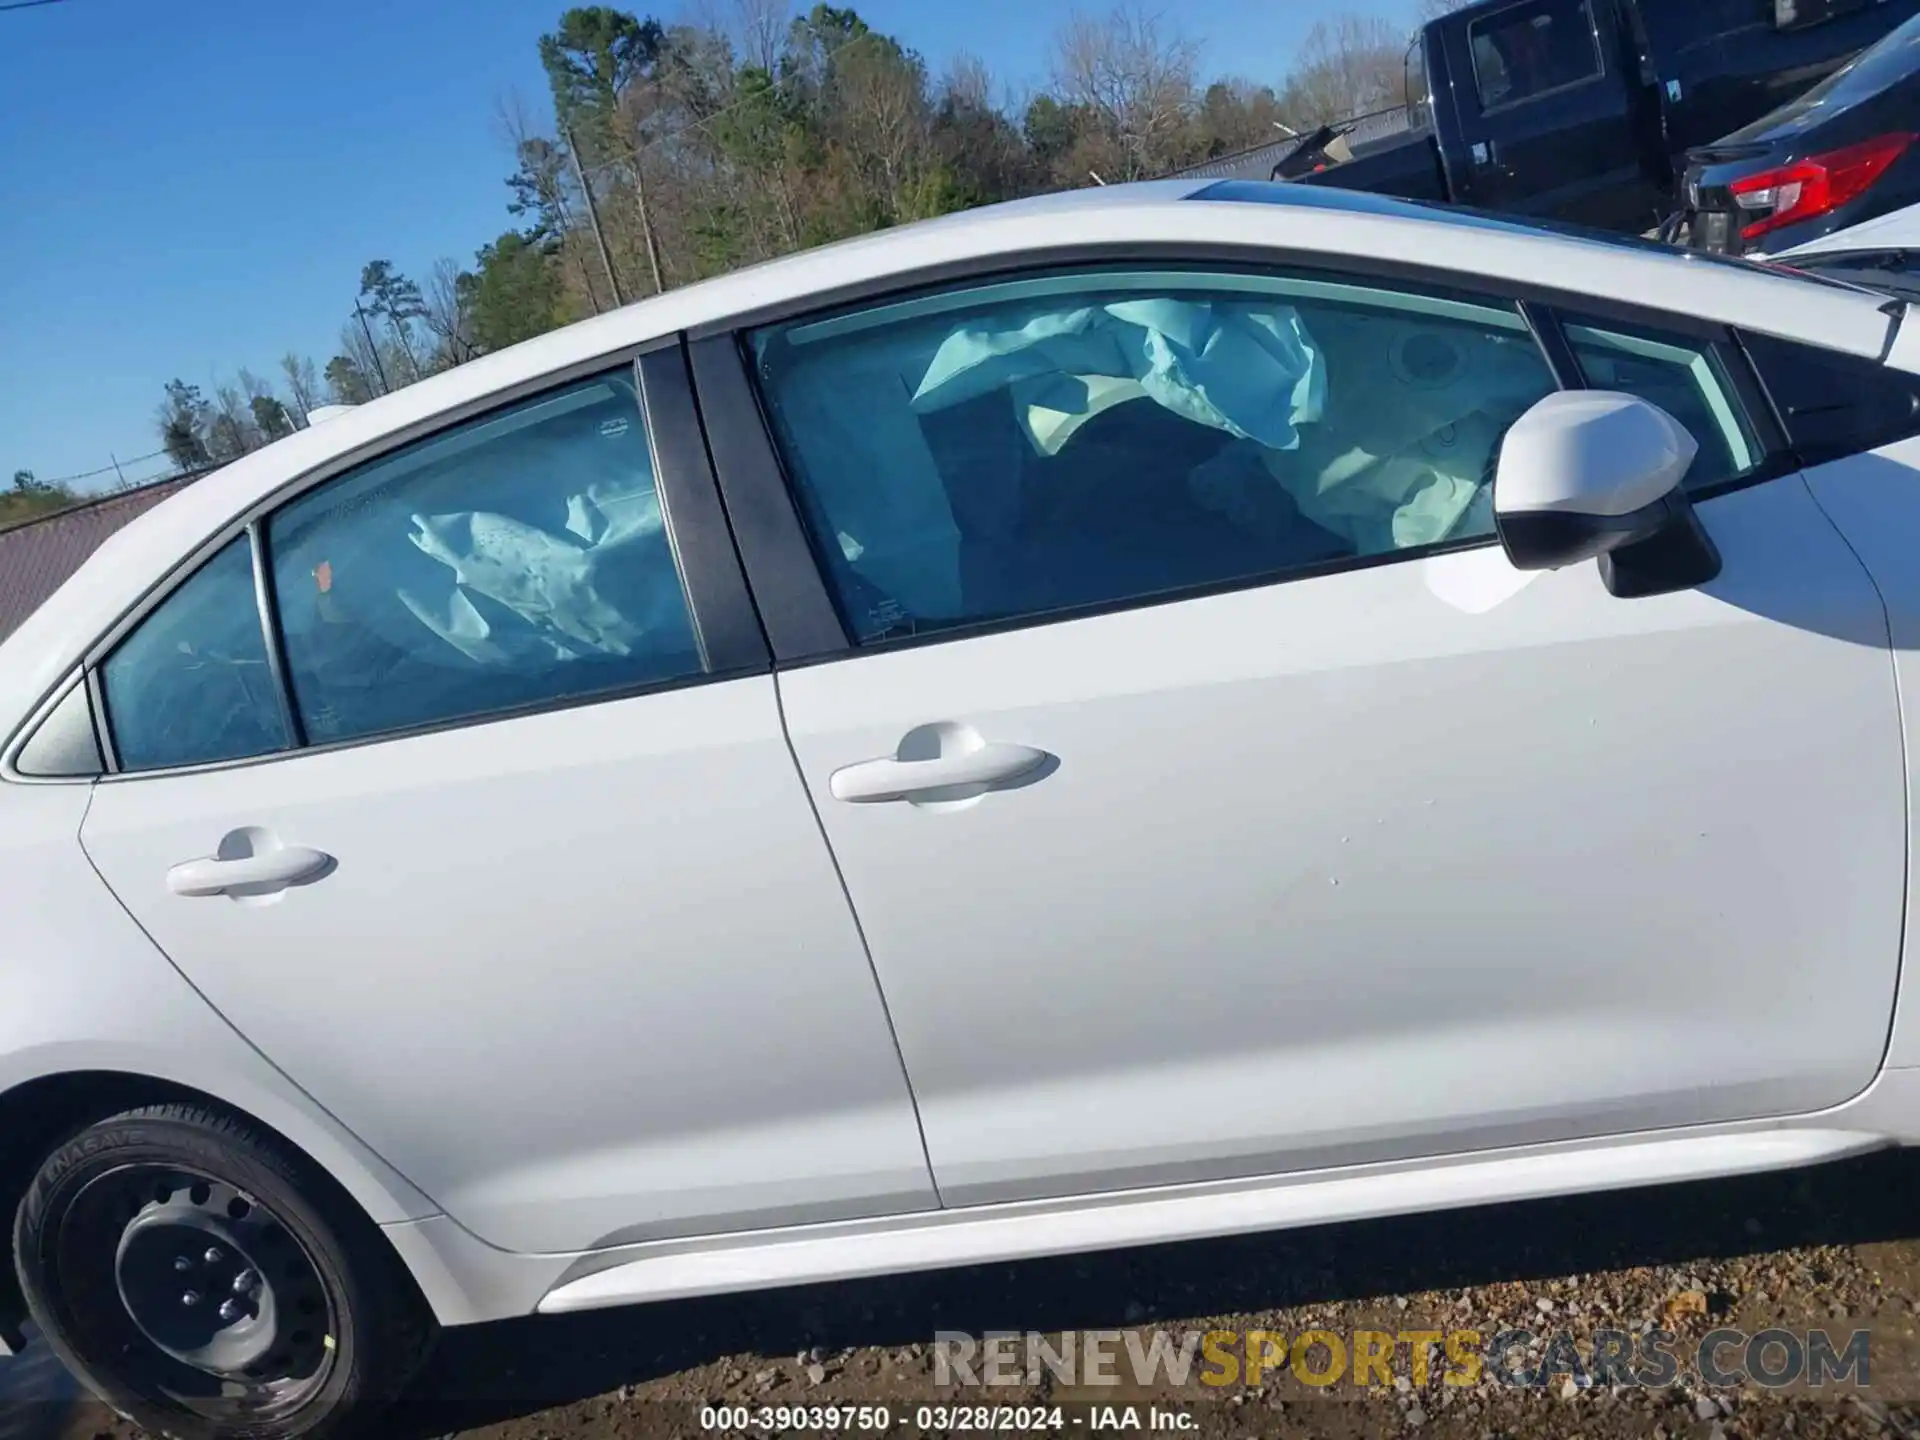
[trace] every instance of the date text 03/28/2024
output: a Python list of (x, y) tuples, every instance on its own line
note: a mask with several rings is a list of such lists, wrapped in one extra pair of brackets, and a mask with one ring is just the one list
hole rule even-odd
[(897, 1410), (887, 1405), (743, 1406), (706, 1406), (699, 1413), (701, 1429), (731, 1433), (816, 1431), (873, 1434), (910, 1424), (915, 1432), (1031, 1432), (1079, 1429), (1093, 1432), (1124, 1431), (1182, 1432), (1196, 1427), (1193, 1415), (1170, 1407), (1131, 1405), (1093, 1405), (1083, 1413), (1068, 1414), (1060, 1405), (1011, 1406), (926, 1404)]

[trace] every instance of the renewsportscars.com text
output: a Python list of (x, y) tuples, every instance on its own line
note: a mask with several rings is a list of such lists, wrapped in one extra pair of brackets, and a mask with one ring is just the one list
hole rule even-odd
[(1669, 1330), (1597, 1330), (1589, 1337), (1511, 1329), (1490, 1334), (1470, 1329), (1266, 1331), (1079, 1331), (1052, 1336), (1029, 1332), (936, 1332), (932, 1355), (937, 1385), (1030, 1387), (1047, 1379), (1064, 1386), (1186, 1386), (1193, 1379), (1208, 1387), (1257, 1386), (1286, 1378), (1316, 1389), (1392, 1387), (1402, 1378), (1421, 1388), (1437, 1374), (1444, 1385), (1466, 1387), (1491, 1382), (1518, 1390), (1549, 1385), (1663, 1387), (1686, 1381), (1711, 1387), (1868, 1386), (1871, 1382), (1871, 1333), (1774, 1328), (1753, 1332), (1718, 1328), (1691, 1345)]

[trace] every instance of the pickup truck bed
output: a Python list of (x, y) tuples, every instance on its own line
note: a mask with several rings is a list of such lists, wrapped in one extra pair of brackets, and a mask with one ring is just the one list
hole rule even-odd
[(1442, 165), (1439, 148), (1431, 132), (1420, 128), (1353, 150), (1349, 159), (1338, 153), (1345, 142), (1336, 140), (1327, 155), (1332, 165), (1291, 177), (1303, 183), (1332, 185), (1420, 201), (1447, 202), (1452, 198)]

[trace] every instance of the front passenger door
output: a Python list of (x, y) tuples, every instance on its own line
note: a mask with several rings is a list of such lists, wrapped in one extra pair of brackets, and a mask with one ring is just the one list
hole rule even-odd
[[(1609, 596), (1593, 566), (1528, 576), (1512, 570), (1492, 536), (1488, 488), (1504, 428), (1556, 385), (1514, 304), (1437, 289), (1270, 268), (1068, 270), (941, 290), (780, 325), (746, 336), (744, 352), (833, 597), (854, 640), (844, 657), (780, 672), (781, 701), (796, 753), (861, 920), (895, 1025), (943, 1199), (964, 1205), (1365, 1162), (1816, 1109), (1852, 1097), (1874, 1077), (1886, 1042), (1900, 938), (1904, 837), (1902, 735), (1876, 591), (1795, 474), (1769, 480), (1719, 346), (1601, 317), (1569, 317), (1569, 344), (1590, 372), (1667, 404), (1703, 442), (1691, 484), (1726, 567), (1707, 588), (1628, 602)], [(718, 340), (700, 359), (710, 389), (734, 360)]]

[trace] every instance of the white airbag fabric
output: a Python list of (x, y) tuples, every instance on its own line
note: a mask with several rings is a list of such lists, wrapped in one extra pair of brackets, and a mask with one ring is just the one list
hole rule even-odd
[[(1120, 403), (1145, 397), (1187, 420), (1255, 443), (1269, 476), (1290, 496), (1304, 517), (1368, 555), (1434, 543), (1471, 526), (1491, 523), (1482, 469), (1504, 422), (1476, 412), (1478, 406), (1528, 392), (1531, 374), (1483, 374), (1465, 373), (1430, 394), (1410, 394), (1380, 366), (1377, 399), (1346, 398), (1341, 430), (1302, 450), (1303, 438), (1327, 413), (1329, 365), (1300, 314), (1293, 307), (1144, 298), (1006, 319), (987, 319), (958, 327), (940, 344), (912, 394), (914, 413), (928, 414), (998, 390), (1009, 394), (1021, 428), (1040, 455), (1059, 454), (1088, 420)], [(1241, 503), (1225, 489), (1246, 483), (1247, 468), (1227, 454), (1188, 477), (1197, 499), (1229, 514)], [(1385, 433), (1426, 414), (1439, 441), (1422, 429), (1402, 437)], [(1381, 341), (1408, 331), (1382, 326)]]
[(1135, 382), (1137, 392), (1185, 419), (1284, 451), (1299, 445), (1298, 425), (1318, 418), (1325, 403), (1326, 374), (1298, 313), (1286, 306), (1268, 310), (1161, 299), (1143, 299), (1036, 315), (1019, 324), (962, 326), (941, 343), (911, 399), (915, 414), (931, 413), (1001, 389), (1009, 390), (1022, 426), (1041, 454), (1055, 454), (1077, 427), (1062, 422), (1108, 407), (1127, 392), (1096, 383), (1103, 378)]
[[(647, 615), (625, 612), (602, 594), (598, 580), (607, 565), (624, 566), (623, 551), (660, 534), (664, 525), (654, 488), (645, 480), (625, 486), (594, 484), (584, 493), (564, 496), (567, 525), (558, 535), (506, 514), (481, 510), (412, 517), (414, 547), (450, 570), (445, 588), (429, 596), (404, 588), (399, 597), (416, 618), (472, 660), (495, 663), (523, 658), (572, 659), (587, 653), (630, 655), (647, 629)], [(490, 622), (474, 603), (475, 595), (491, 600), (522, 622), (521, 628)], [(641, 573), (655, 568), (641, 563), (630, 568)]]

